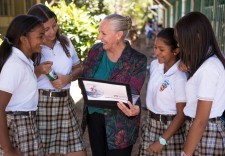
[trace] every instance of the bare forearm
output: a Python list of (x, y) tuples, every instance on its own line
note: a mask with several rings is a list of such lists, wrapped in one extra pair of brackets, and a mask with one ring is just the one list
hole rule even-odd
[(185, 103), (179, 102), (181, 103), (177, 103), (176, 105), (177, 113), (175, 117), (167, 129), (162, 136), (163, 136), (164, 139), (169, 140), (170, 136), (171, 138), (181, 126), (183, 123), (185, 119), (185, 116), (183, 112), (183, 108), (185, 107)]
[(198, 143), (199, 143), (202, 136), (204, 132), (207, 122), (199, 122), (195, 120), (192, 125), (189, 131), (186, 142), (184, 146), (184, 152), (187, 154), (192, 155), (195, 150), (196, 147)]
[(6, 151), (10, 151), (12, 148), (11, 142), (10, 142), (8, 129), (7, 124), (6, 114), (4, 110), (1, 109), (0, 114), (0, 124), (1, 122), (0, 130), (0, 143), (2, 148), (6, 153)]
[(209, 118), (212, 105), (212, 101), (208, 101), (198, 100), (198, 102), (195, 119), (194, 120), (192, 124), (188, 133), (186, 142), (184, 146), (184, 152), (188, 155), (192, 155), (192, 154), (195, 150), (197, 145), (200, 141), (207, 125), (208, 124), (208, 120)]
[(0, 119), (1, 126), (0, 127), (0, 141), (1, 147), (2, 147), (4, 151), (8, 151), (12, 149), (12, 146), (10, 142), (8, 129), (7, 126), (7, 122), (5, 110), (11, 98), (12, 94), (0, 90)]
[(175, 117), (167, 129), (163, 134), (164, 135), (162, 135), (164, 139), (169, 140), (170, 138), (171, 137), (172, 137), (181, 126), (183, 123), (185, 119), (185, 116), (183, 115), (176, 115)]
[(71, 78), (70, 76), (71, 81), (73, 81), (77, 80), (78, 77), (81, 76), (82, 71), (82, 67), (79, 63), (78, 65), (73, 66), (71, 73), (70, 72), (71, 76), (70, 74)]

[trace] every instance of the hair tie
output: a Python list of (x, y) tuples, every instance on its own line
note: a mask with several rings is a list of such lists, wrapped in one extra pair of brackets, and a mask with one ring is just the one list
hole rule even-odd
[(132, 26), (132, 24), (131, 17), (129, 16), (125, 16), (125, 17), (127, 24), (127, 30), (130, 30)]
[(8, 38), (4, 36), (3, 39), (6, 40), (9, 45), (13, 45), (12, 41), (11, 43)]

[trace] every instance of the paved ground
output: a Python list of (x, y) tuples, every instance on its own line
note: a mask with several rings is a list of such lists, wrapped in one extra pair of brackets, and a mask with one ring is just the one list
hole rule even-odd
[[(81, 121), (82, 117), (83, 100), (82, 97), (81, 92), (77, 84), (77, 81), (76, 81), (72, 83), (71, 92), (71, 94), (76, 103), (77, 112), (79, 120)], [(150, 41), (150, 43), (148, 47), (146, 47), (145, 42), (146, 44), (145, 40), (144, 36), (132, 45), (134, 48), (143, 53), (147, 56), (148, 60), (148, 65), (149, 65), (152, 59), (151, 57), (153, 53), (153, 41)], [(146, 88), (148, 80), (148, 76), (147, 76), (141, 92), (141, 97), (142, 105), (145, 106)], [(88, 156), (92, 156), (87, 131), (86, 129), (84, 136), (85, 143), (87, 144), (87, 152)], [(132, 155), (133, 156), (137, 156), (138, 152), (139, 145), (140, 141), (140, 138), (138, 138), (136, 143), (133, 148)], [(147, 114), (146, 110), (142, 109), (141, 122), (141, 126), (143, 123), (144, 120), (145, 122), (146, 114)], [(140, 134), (139, 135), (140, 137)]]

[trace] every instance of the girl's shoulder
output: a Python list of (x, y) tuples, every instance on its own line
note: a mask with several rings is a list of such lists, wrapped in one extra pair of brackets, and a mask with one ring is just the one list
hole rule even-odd
[(156, 69), (160, 64), (159, 65), (158, 59), (156, 59), (152, 61), (150, 65), (150, 71), (152, 69)]
[(214, 55), (215, 56), (213, 56), (209, 58), (200, 66), (200, 70), (209, 71), (214, 70), (220, 72), (224, 72), (224, 67), (221, 61)]

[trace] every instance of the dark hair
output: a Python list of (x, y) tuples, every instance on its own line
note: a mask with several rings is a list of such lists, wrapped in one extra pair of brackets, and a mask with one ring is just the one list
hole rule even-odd
[(41, 25), (42, 23), (42, 21), (38, 18), (34, 16), (28, 15), (21, 15), (17, 16), (13, 19), (8, 28), (6, 34), (2, 43), (0, 47), (0, 73), (1, 71), (3, 66), (11, 54), (12, 52), (12, 46), (16, 47), (16, 48), (20, 49), (21, 44), (20, 39), (21, 36), (25, 36), (30, 32), (37, 26)]
[(174, 37), (174, 29), (172, 28), (166, 28), (162, 30), (157, 34), (157, 38), (161, 38), (164, 39), (165, 44), (166, 44), (172, 48), (173, 51), (174, 49), (178, 48), (177, 44), (178, 44)]
[(189, 68), (190, 68), (189, 77), (190, 78), (197, 70), (203, 63), (203, 62), (215, 54), (222, 63), (225, 68), (225, 60), (219, 48), (216, 38), (209, 20), (208, 19), (205, 15), (199, 12), (190, 12), (183, 17), (176, 23), (175, 28), (175, 35), (179, 44), (180, 50), (181, 61)]
[[(28, 10), (27, 14), (36, 16), (40, 18), (43, 22), (44, 23), (46, 23), (49, 19), (54, 18), (55, 18), (55, 19), (57, 23), (57, 18), (55, 13), (49, 9), (46, 5), (41, 4), (37, 4), (33, 6)], [(67, 50), (67, 46), (69, 46), (69, 42), (67, 38), (63, 35), (60, 34), (59, 29), (58, 30), (56, 34), (56, 37), (59, 41), (62, 46), (64, 51), (68, 58), (69, 56), (70, 58), (70, 54), (68, 48)], [(38, 55), (36, 59), (40, 60), (40, 54), (36, 54)], [(39, 60), (38, 63), (39, 65)]]
[[(178, 47), (177, 43), (178, 44), (174, 37), (174, 29), (172, 28), (166, 28), (162, 30), (157, 34), (156, 38), (157, 37), (158, 38), (162, 38), (165, 44), (171, 47), (172, 50), (176, 50), (174, 49), (178, 48)], [(178, 55), (176, 55), (177, 57), (177, 61), (180, 57), (179, 53)]]

